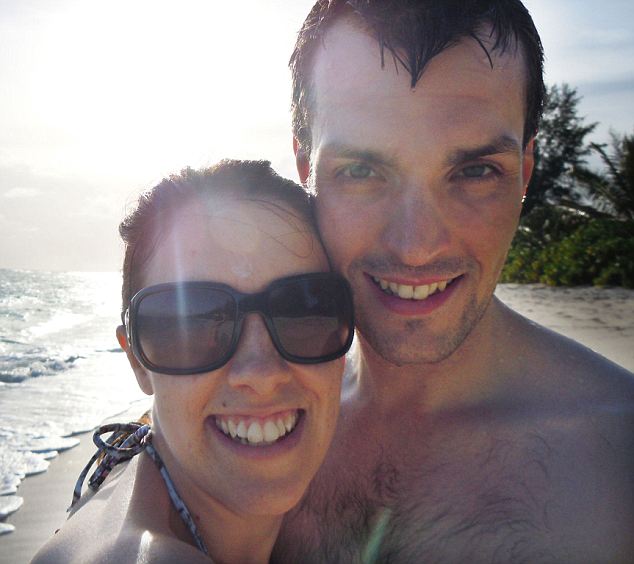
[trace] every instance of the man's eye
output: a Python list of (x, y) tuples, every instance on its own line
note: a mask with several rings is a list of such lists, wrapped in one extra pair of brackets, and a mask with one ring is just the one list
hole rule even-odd
[(478, 165), (473, 165), (465, 167), (461, 171), (461, 175), (467, 178), (479, 179), (483, 178), (495, 173), (496, 171), (492, 166), (484, 164)]
[(363, 164), (352, 164), (343, 169), (342, 174), (351, 178), (356, 179), (365, 179), (376, 175), (371, 167)]

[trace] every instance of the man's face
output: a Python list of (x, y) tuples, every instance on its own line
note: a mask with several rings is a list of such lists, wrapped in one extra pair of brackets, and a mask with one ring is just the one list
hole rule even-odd
[(518, 221), (522, 197), (532, 169), (532, 142), (525, 153), (522, 149), (524, 118), (524, 66), (520, 55), (493, 56), (493, 69), (480, 45), (468, 38), (432, 59), (414, 90), (410, 89), (410, 76), (386, 54), (385, 68), (381, 68), (377, 42), (347, 22), (339, 21), (329, 30), (313, 61), (311, 117), (312, 149), (309, 157), (298, 152), (298, 167), (302, 180), (316, 186), (319, 229), (336, 269), (342, 272), (353, 285), (358, 327), (361, 335), (381, 357), (397, 365), (439, 361), (454, 353), (487, 309)]

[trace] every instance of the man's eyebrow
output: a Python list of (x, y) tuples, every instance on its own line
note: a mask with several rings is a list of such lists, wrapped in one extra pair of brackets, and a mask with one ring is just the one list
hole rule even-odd
[(482, 146), (466, 149), (458, 149), (451, 152), (447, 157), (446, 162), (448, 166), (453, 166), (486, 156), (509, 153), (519, 154), (521, 150), (521, 145), (517, 140), (509, 136), (503, 135)]
[(359, 161), (373, 165), (394, 166), (396, 162), (395, 158), (380, 152), (366, 149), (358, 149), (344, 144), (336, 143), (325, 144), (321, 151), (329, 156), (343, 159), (347, 159)]

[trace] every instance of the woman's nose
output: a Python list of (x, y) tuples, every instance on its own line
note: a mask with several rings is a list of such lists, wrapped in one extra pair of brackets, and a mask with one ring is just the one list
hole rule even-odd
[(244, 321), (238, 347), (229, 367), (228, 381), (231, 386), (249, 388), (254, 392), (261, 395), (271, 394), (280, 386), (288, 382), (291, 378), (291, 367), (280, 355), (274, 346), (265, 324), (260, 315), (253, 313), (247, 316)]

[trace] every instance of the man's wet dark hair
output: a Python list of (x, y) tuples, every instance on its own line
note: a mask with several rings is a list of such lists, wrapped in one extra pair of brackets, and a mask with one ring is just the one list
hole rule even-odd
[(326, 32), (335, 20), (345, 18), (374, 37), (379, 44), (378, 56), (383, 67), (387, 51), (394, 59), (395, 64), (409, 72), (412, 88), (418, 83), (426, 66), (433, 57), (467, 37), (475, 39), (486, 53), (492, 66), (491, 52), (504, 53), (521, 46), (526, 69), (526, 110), (523, 140), (524, 146), (536, 132), (541, 115), (545, 90), (543, 79), (543, 50), (540, 38), (528, 11), (519, 0), (317, 0), (301, 28), (290, 62), (293, 86), (292, 101), (293, 132), (303, 151), (309, 154), (311, 149), (311, 129), (310, 125), (312, 60)]
[(295, 183), (278, 175), (271, 167), (269, 161), (224, 160), (211, 167), (197, 170), (190, 168), (183, 169), (180, 174), (170, 176), (140, 196), (136, 206), (119, 225), (119, 232), (125, 245), (125, 252), (123, 268), (122, 311), (126, 310), (133, 295), (143, 287), (142, 272), (147, 260), (151, 257), (160, 238), (171, 227), (171, 221), (183, 207), (198, 199), (203, 206), (213, 196), (229, 196), (247, 200), (261, 202), (265, 205), (282, 210), (282, 204), (295, 213), (295, 219), (284, 210), (284, 216), (290, 223), (294, 219), (314, 225), (309, 195)]

